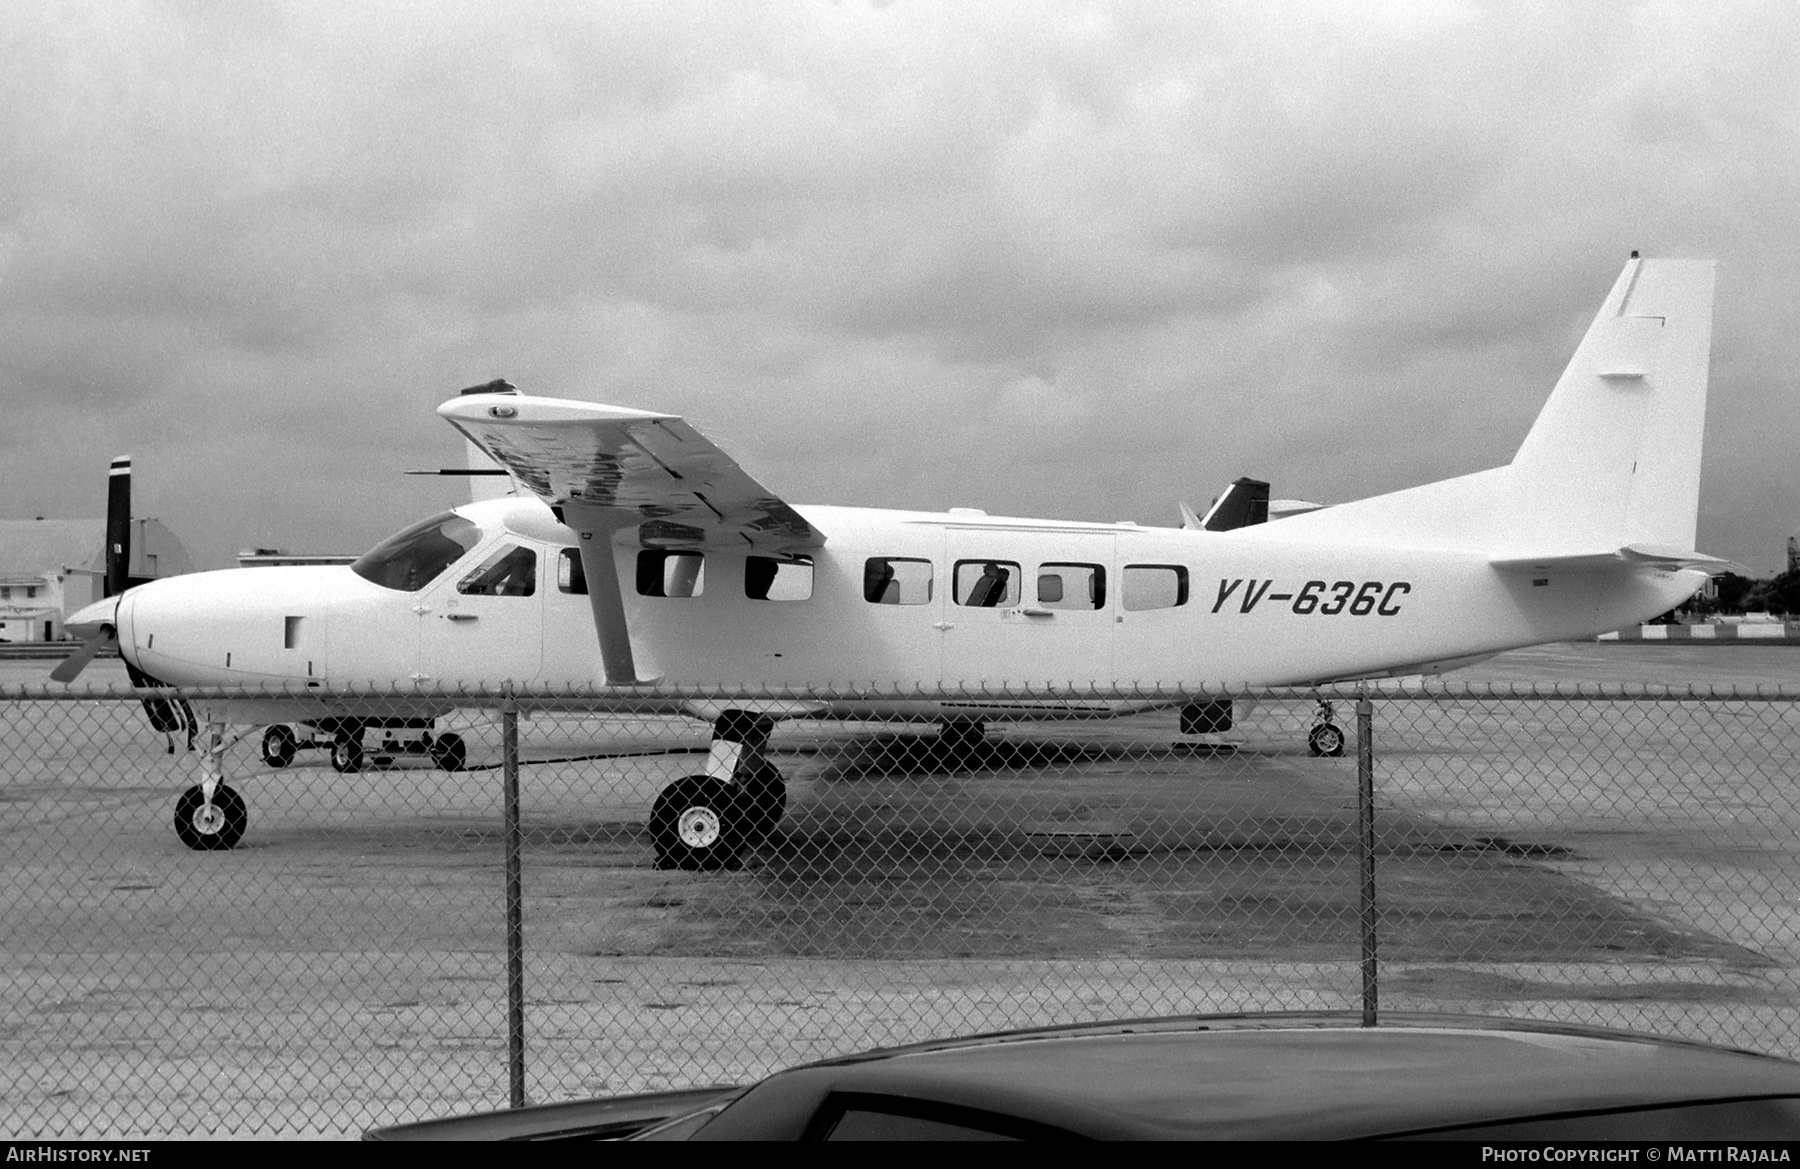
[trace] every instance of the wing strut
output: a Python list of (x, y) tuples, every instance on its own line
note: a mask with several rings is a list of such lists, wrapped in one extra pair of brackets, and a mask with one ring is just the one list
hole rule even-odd
[(562, 510), (564, 523), (577, 533), (582, 564), (601, 652), (603, 670), (608, 684), (618, 686), (646, 685), (655, 680), (640, 678), (637, 674), (616, 566), (612, 537), (618, 528), (634, 526), (641, 517), (616, 510), (565, 505)]

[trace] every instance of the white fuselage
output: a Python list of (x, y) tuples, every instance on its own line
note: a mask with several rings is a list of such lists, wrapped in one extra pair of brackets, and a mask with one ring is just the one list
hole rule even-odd
[[(797, 509), (830, 539), (812, 553), (810, 574), (793, 566), (766, 600), (746, 595), (747, 551), (706, 547), (694, 596), (659, 596), (660, 574), (647, 585), (635, 532), (622, 532), (613, 549), (639, 675), (669, 686), (804, 687), (939, 699), (982, 688), (1046, 696), (1162, 697), (1214, 687), (1287, 685), (1430, 670), (1515, 647), (1600, 633), (1659, 613), (1694, 592), (1703, 574), (1575, 572), (1537, 576), (1499, 571), (1478, 554), (1283, 539), (1283, 522), (1225, 532), (833, 507)], [(382, 587), (346, 567), (253, 568), (184, 576), (140, 586), (121, 598), (116, 619), (122, 653), (150, 677), (179, 687), (266, 684), (325, 691), (346, 687), (607, 687), (588, 596), (570, 589), (575, 537), (537, 500), (507, 498), (456, 509), (481, 530), (471, 547), (416, 591)], [(529, 549), (536, 583), (528, 591), (470, 592), (470, 578), (510, 549)], [(970, 605), (981, 570), (992, 563), (1007, 577), (990, 606)], [(879, 600), (872, 599), (884, 563), (903, 578)], [(894, 703), (853, 703), (869, 716)]]

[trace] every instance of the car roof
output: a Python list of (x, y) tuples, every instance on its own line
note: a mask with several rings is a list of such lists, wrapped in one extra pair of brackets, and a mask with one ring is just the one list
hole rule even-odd
[(1531, 1117), (1597, 1112), (1698, 1101), (1800, 1095), (1800, 1064), (1725, 1048), (1587, 1028), (1436, 1017), (1403, 1017), (1373, 1029), (1348, 1024), (1342, 1015), (1167, 1020), (1048, 1030), (929, 1044), (830, 1061), (778, 1074), (752, 1089), (695, 1135), (703, 1140), (752, 1136), (800, 1137), (801, 1133), (764, 1131), (780, 1117), (813, 1116), (832, 1095), (941, 1102), (1094, 1137), (1342, 1138), (1428, 1131)]

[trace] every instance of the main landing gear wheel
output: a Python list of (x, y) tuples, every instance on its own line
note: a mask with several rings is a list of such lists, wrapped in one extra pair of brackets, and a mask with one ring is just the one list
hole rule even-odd
[(331, 752), (331, 762), (334, 769), (341, 773), (356, 773), (362, 769), (364, 761), (364, 750), (359, 737), (340, 737), (334, 740)]
[(274, 768), (285, 768), (291, 763), (297, 751), (297, 740), (291, 728), (285, 724), (274, 724), (265, 731), (261, 745), (261, 754), (265, 763)]
[(1329, 723), (1323, 723), (1312, 726), (1308, 736), (1309, 750), (1313, 756), (1340, 757), (1344, 753), (1346, 737), (1342, 729), (1335, 724)]
[(740, 806), (741, 792), (738, 787), (703, 775), (681, 779), (665, 788), (654, 802), (649, 823), (657, 868), (690, 871), (712, 871), (737, 867), (750, 815)]
[(188, 789), (178, 800), (174, 817), (174, 829), (183, 844), (193, 850), (224, 850), (233, 848), (243, 835), (247, 826), (247, 807), (242, 798), (230, 787), (221, 784), (215, 788), (211, 805), (206, 802), (202, 788), (197, 785)]
[(464, 770), (467, 755), (465, 743), (461, 737), (453, 732), (438, 736), (431, 740), (428, 749), (433, 762), (442, 770), (448, 772), (458, 772)]

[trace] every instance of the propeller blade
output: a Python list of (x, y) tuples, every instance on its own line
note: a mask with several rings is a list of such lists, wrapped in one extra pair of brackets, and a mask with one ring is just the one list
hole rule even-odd
[(66, 684), (74, 681), (99, 652), (103, 649), (117, 646), (117, 638), (110, 630), (101, 633), (90, 639), (52, 671), (50, 676), (53, 681)]

